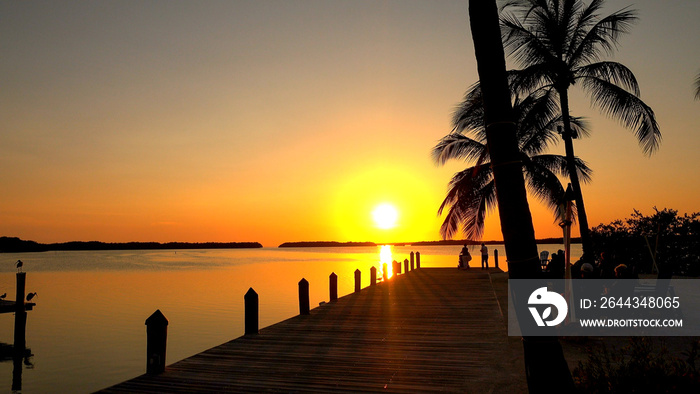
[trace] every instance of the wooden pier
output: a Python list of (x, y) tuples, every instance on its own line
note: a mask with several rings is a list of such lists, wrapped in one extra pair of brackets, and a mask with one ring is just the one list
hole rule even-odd
[(300, 315), (260, 330), (258, 334), (246, 335), (170, 365), (161, 374), (145, 374), (102, 391), (106, 393), (133, 392), (367, 392), (381, 391), (402, 392), (517, 393), (527, 391), (522, 357), (522, 345), (507, 336), (507, 328), (487, 271), (476, 269), (462, 271), (452, 268), (422, 268), (348, 295), (310, 310), (309, 315)]

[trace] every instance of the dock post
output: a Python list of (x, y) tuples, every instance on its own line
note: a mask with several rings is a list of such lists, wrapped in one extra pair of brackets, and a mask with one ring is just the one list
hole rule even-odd
[(167, 329), (168, 321), (160, 310), (156, 310), (145, 322), (147, 329), (147, 374), (159, 374), (165, 371), (166, 352), (167, 340)]
[(400, 263), (395, 260), (392, 262), (393, 266), (393, 271), (395, 277), (401, 273), (401, 267)]
[(338, 296), (337, 283), (337, 276), (333, 271), (329, 277), (329, 291), (330, 293), (329, 297), (329, 301), (333, 301), (337, 300)]
[(404, 272), (407, 273), (409, 272), (409, 263), (408, 259), (405, 259), (404, 262)]
[(16, 278), (16, 305), (15, 314), (14, 337), (14, 351), (18, 354), (24, 351), (26, 344), (26, 327), (27, 313), (25, 309), (25, 296), (26, 274), (25, 272), (18, 272)]
[(354, 290), (355, 292), (359, 292), (361, 288), (361, 272), (359, 269), (355, 269), (357, 270), (354, 273), (355, 283)]
[(382, 268), (382, 277), (384, 282), (386, 282), (388, 279), (388, 268), (387, 263), (383, 263)]
[(494, 250), (494, 254), (495, 268), (499, 269), (498, 256), (498, 250), (496, 249)]
[(421, 265), (420, 254), (420, 252), (416, 252), (416, 268), (420, 269)]
[(374, 266), (370, 268), (370, 285), (375, 285), (376, 283), (377, 276), (376, 271), (376, 266), (375, 268)]
[(302, 278), (298, 284), (299, 294), (299, 299), (300, 315), (309, 315), (310, 311), (309, 290), (309, 284), (306, 279)]
[(410, 270), (413, 271), (415, 270), (414, 259), (411, 259), (410, 266)]
[(259, 330), (259, 298), (257, 294), (251, 286), (244, 296), (244, 319), (245, 335), (258, 334)]
[(411, 251), (410, 254), (410, 262), (411, 270), (413, 270), (414, 264), (415, 259), (414, 261), (415, 256), (413, 251)]

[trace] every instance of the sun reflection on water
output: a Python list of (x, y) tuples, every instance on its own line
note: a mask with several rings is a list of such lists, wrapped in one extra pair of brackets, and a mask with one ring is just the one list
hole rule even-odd
[(393, 275), (393, 263), (392, 265), (393, 260), (392, 255), (393, 245), (381, 245), (379, 252), (379, 259), (380, 265), (378, 271), (378, 277), (383, 279), (383, 270), (386, 264), (387, 274), (387, 278), (391, 278)]

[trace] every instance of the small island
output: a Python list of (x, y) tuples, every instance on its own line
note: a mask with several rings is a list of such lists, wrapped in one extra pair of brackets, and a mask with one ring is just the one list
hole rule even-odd
[(47, 251), (89, 251), (112, 250), (147, 250), (170, 249), (226, 249), (249, 248), (262, 248), (262, 244), (258, 242), (228, 242), (224, 243), (218, 242), (192, 243), (184, 242), (170, 242), (166, 243), (150, 242), (104, 243), (106, 242), (92, 241), (87, 242), (77, 241), (59, 243), (43, 244), (28, 240), (24, 240), (14, 237), (0, 237), (0, 253), (44, 252)]

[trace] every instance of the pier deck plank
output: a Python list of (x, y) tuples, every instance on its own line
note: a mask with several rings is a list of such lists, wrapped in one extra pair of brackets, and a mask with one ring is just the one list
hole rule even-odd
[(263, 329), (256, 335), (241, 337), (168, 366), (161, 375), (143, 375), (104, 390), (105, 393), (134, 392), (364, 392), (381, 391), (404, 392), (430, 392), (509, 393), (526, 391), (524, 369), (516, 348), (510, 347), (505, 324), (487, 272), (475, 269), (468, 272), (445, 268), (423, 268), (341, 298), (334, 302), (312, 309), (310, 315), (295, 317)]

